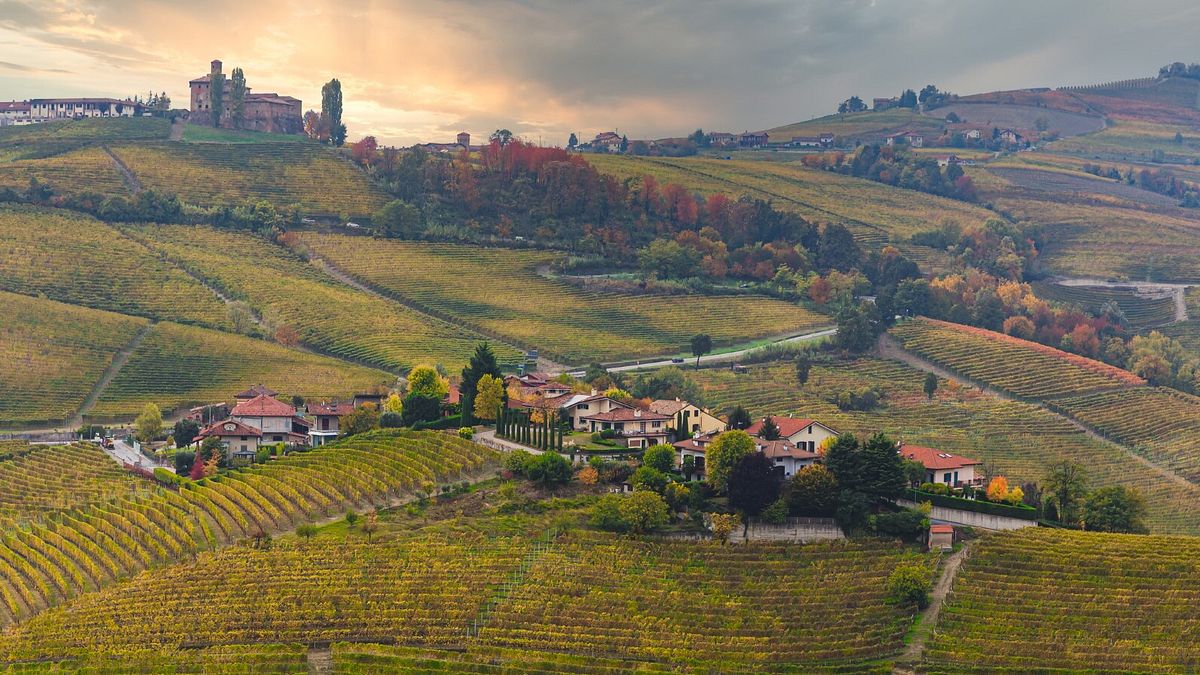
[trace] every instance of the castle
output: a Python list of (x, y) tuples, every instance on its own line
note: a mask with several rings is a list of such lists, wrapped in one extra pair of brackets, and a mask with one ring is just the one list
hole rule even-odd
[[(273, 93), (252, 94), (247, 86), (243, 104), (243, 119), (238, 128), (249, 130), (275, 133), (298, 134), (303, 132), (302, 100)], [(222, 74), (222, 61), (213, 59), (209, 74), (193, 79), (189, 82), (190, 94), (189, 123), (212, 126), (210, 89), (213, 78)], [(230, 79), (225, 77), (222, 127), (232, 128), (230, 92)]]

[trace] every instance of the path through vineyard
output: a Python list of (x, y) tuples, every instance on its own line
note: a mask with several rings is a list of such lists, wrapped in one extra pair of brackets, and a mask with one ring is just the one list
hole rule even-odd
[(115, 354), (110, 364), (85, 398), (80, 407), (73, 416), (65, 421), (65, 426), (69, 428), (78, 428), (82, 426), (84, 416), (93, 408), (100, 396), (120, 370), (128, 361), (134, 351), (154, 327), (154, 323), (152, 322), (141, 327), (127, 345)]
[(919, 663), (927, 640), (936, 626), (944, 601), (952, 587), (963, 560), (967, 557), (970, 547), (969, 541), (958, 551), (947, 557), (941, 567), (942, 571), (931, 592), (929, 605), (921, 614), (903, 654), (898, 658), (893, 670), (893, 674), (912, 675), (915, 671), (915, 665)]

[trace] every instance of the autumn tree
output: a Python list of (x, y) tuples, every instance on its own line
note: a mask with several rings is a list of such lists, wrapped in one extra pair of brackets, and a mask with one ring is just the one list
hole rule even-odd
[(380, 413), (372, 404), (365, 404), (355, 408), (352, 412), (339, 418), (339, 430), (342, 437), (352, 436), (379, 428), (380, 418)]
[(230, 81), (230, 118), (231, 126), (236, 129), (242, 128), (244, 121), (244, 107), (247, 90), (246, 80), (242, 69), (239, 67), (232, 70)]
[(322, 136), (321, 116), (314, 110), (308, 110), (303, 117), (303, 129), (305, 136), (313, 140), (325, 140)]
[(401, 414), (403, 411), (403, 405), (402, 398), (396, 392), (392, 392), (384, 402), (383, 405), (383, 411), (388, 413)]
[(143, 443), (148, 443), (152, 441), (160, 435), (163, 429), (163, 418), (159, 407), (153, 403), (147, 403), (135, 421), (135, 433), (137, 440)]
[(469, 362), (462, 372), (460, 384), (460, 398), (462, 405), (462, 423), (467, 426), (472, 423), (478, 381), (485, 375), (489, 374), (496, 378), (503, 378), (495, 355), (489, 344), (485, 342), (478, 345)]
[(352, 145), (352, 158), (359, 164), (365, 167), (369, 167), (373, 165), (378, 151), (378, 144), (374, 136), (367, 136)]
[(756, 448), (753, 438), (743, 431), (731, 430), (721, 434), (710, 444), (705, 449), (706, 482), (717, 492), (725, 492), (730, 475), (737, 464), (742, 458), (756, 452)]
[(323, 85), (321, 94), (322, 104), (320, 121), (322, 130), (327, 133), (329, 142), (336, 147), (343, 146), (347, 131), (345, 126), (342, 122), (342, 112), (343, 102), (340, 82), (335, 78)]
[(298, 332), (290, 326), (284, 325), (277, 328), (273, 336), (274, 341), (281, 345), (288, 347), (294, 347), (300, 343), (300, 336)]
[(505, 391), (503, 379), (486, 373), (478, 382), (474, 406), (474, 416), (479, 419), (492, 421), (496, 419), (497, 413), (504, 402)]
[(419, 365), (410, 370), (407, 376), (408, 388), (409, 393), (429, 397), (441, 399), (449, 393), (449, 383), (447, 379), (441, 376), (433, 366), (425, 365)]

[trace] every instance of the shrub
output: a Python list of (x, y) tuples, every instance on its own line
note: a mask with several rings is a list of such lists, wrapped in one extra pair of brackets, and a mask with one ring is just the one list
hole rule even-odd
[(545, 485), (552, 485), (565, 483), (571, 480), (573, 472), (570, 462), (559, 454), (552, 452), (547, 452), (533, 457), (525, 464), (525, 475), (531, 481)]
[(156, 481), (164, 485), (179, 485), (184, 479), (178, 475), (163, 468), (155, 468), (153, 471), (153, 475)]
[(471, 427), (460, 427), (458, 430), (457, 435), (461, 438), (468, 440), (472, 439), (474, 435), (474, 429)]
[(644, 465), (662, 472), (666, 472), (671, 471), (674, 465), (675, 450), (671, 445), (660, 444), (649, 447), (644, 453), (642, 460)]
[(888, 577), (887, 586), (890, 600), (901, 605), (914, 606), (918, 609), (923, 609), (928, 606), (931, 587), (930, 575), (928, 570), (918, 565), (907, 565), (895, 568)]
[(922, 540), (929, 527), (929, 523), (925, 513), (917, 509), (906, 509), (897, 512), (883, 513), (871, 517), (874, 531), (880, 536), (900, 539), (911, 542), (918, 542)]
[(404, 426), (403, 418), (400, 414), (393, 412), (384, 412), (380, 418), (380, 428), (398, 428)]
[(825, 517), (832, 516), (836, 507), (838, 487), (836, 479), (824, 465), (816, 464), (803, 468), (792, 477), (786, 485), (784, 498), (790, 514), (800, 516)]
[(951, 496), (953, 492), (952, 488), (948, 485), (943, 483), (927, 483), (929, 482), (920, 484), (920, 491), (931, 494)]
[(788, 503), (786, 498), (781, 497), (761, 512), (760, 519), (764, 522), (770, 524), (783, 524), (787, 519), (789, 512)]
[(635, 490), (647, 490), (662, 494), (664, 491), (669, 481), (669, 477), (664, 473), (657, 469), (647, 465), (638, 468), (633, 474), (630, 482)]
[(668, 522), (669, 518), (667, 503), (656, 492), (640, 491), (627, 495), (609, 494), (601, 498), (593, 508), (591, 522), (594, 527), (619, 532), (645, 533), (660, 528)]
[(526, 450), (515, 450), (505, 455), (502, 464), (504, 470), (512, 474), (525, 476), (526, 472), (526, 468), (534, 456)]

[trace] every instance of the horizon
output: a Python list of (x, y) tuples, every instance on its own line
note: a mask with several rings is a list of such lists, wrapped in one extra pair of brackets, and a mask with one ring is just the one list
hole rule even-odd
[[(946, 91), (964, 94), (1010, 89), (1080, 85), (1154, 75), (1162, 64), (1190, 60), (1191, 37), (1200, 25), (1200, 8), (1175, 1), (1160, 3), (1152, 16), (1133, 7), (1092, 13), (1090, 3), (1059, 3), (1048, 9), (1029, 2), (971, 8), (938, 1), (916, 6), (885, 0), (834, 5), (765, 2), (729, 8), (714, 4), (695, 7), (670, 0), (649, 5), (617, 4), (562, 8), (540, 1), (472, 5), (454, 0), (392, 3), (366, 2), (345, 10), (325, 1), (300, 7), (277, 1), (246, 8), (224, 3), (208, 12), (153, 0), (127, 0), (93, 3), (74, 0), (48, 7), (21, 0), (0, 0), (0, 85), (7, 99), (91, 96), (121, 98), (166, 90), (175, 107), (187, 107), (187, 80), (207, 72), (211, 59), (244, 70), (251, 89), (300, 97), (305, 110), (319, 108), (319, 86), (333, 76), (342, 80), (351, 141), (370, 134), (386, 145), (448, 140), (463, 129), (478, 138), (503, 127), (530, 141), (562, 146), (573, 131), (582, 139), (614, 128), (633, 139), (683, 136), (697, 128), (733, 132), (763, 130), (832, 113), (839, 102), (855, 94), (867, 101), (931, 83)], [(240, 16), (233, 28), (211, 31), (207, 17)], [(477, 64), (504, 64), (496, 73)], [(972, 29), (974, 25), (989, 25), (986, 35)], [(671, 38), (672, 48), (662, 49), (663, 36)]]

